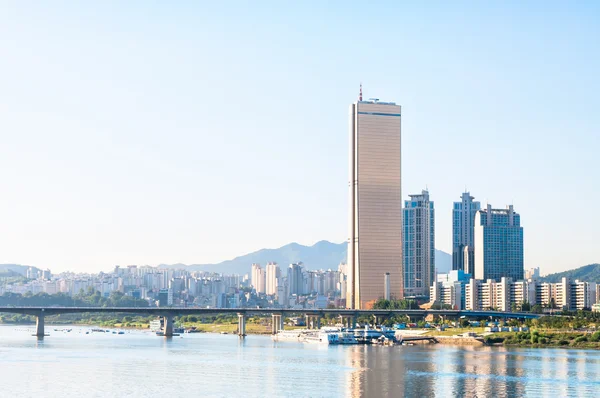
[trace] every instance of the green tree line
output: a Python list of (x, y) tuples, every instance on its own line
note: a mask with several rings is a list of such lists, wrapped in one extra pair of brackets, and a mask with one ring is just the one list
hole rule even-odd
[(148, 307), (148, 302), (142, 299), (138, 299), (124, 294), (118, 291), (114, 291), (107, 297), (103, 296), (100, 292), (90, 287), (87, 291), (82, 290), (77, 294), (72, 297), (64, 293), (49, 294), (45, 293), (40, 293), (34, 294), (28, 293), (22, 294), (7, 292), (0, 296), (0, 306), (33, 306), (48, 307), (52, 306), (101, 307)]

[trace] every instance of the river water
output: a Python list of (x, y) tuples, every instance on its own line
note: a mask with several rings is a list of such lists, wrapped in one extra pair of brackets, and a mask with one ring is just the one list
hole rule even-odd
[(190, 397), (194, 396), (253, 397), (395, 397), (474, 396), (481, 397), (600, 396), (600, 351), (557, 349), (507, 349), (500, 347), (471, 348), (439, 345), (383, 347), (359, 346), (326, 346), (289, 342), (274, 342), (267, 336), (249, 336), (242, 340), (234, 335), (202, 334), (187, 334), (169, 339), (158, 337), (147, 331), (126, 331), (123, 335), (93, 332), (87, 327), (73, 327), (71, 332), (53, 330), (66, 328), (47, 325), (46, 330), (51, 336), (39, 340), (31, 336), (32, 328), (0, 325), (0, 397)]

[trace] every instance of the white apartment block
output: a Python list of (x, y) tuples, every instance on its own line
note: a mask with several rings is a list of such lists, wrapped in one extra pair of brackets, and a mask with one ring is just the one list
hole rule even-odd
[(430, 301), (451, 306), (452, 309), (463, 310), (463, 302), (462, 298), (463, 294), (463, 284), (458, 281), (454, 282), (435, 282), (430, 289)]
[[(532, 305), (538, 304), (544, 307), (553, 306), (557, 309), (578, 310), (591, 308), (593, 304), (600, 302), (599, 288), (598, 284), (592, 282), (572, 281), (565, 277), (559, 283), (540, 283), (533, 280), (513, 282), (510, 278), (501, 278), (501, 282), (496, 282), (490, 279), (486, 281), (472, 279), (465, 284), (465, 310), (481, 310), (494, 309), (500, 311), (510, 311), (514, 303), (518, 308), (523, 303), (528, 303)], [(437, 293), (438, 287), (432, 286), (432, 293)]]

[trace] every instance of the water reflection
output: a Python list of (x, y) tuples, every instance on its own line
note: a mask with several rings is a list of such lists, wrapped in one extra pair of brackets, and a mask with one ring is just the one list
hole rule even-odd
[(433, 396), (435, 389), (435, 383), (436, 363), (432, 359), (436, 351), (423, 350), (419, 348), (419, 355), (406, 355), (407, 351), (414, 347), (402, 347), (356, 346), (348, 350), (348, 361), (355, 370), (349, 376), (349, 386), (347, 396), (353, 397), (370, 396)]
[[(108, 396), (153, 396), (158, 391), (168, 391), (170, 396), (187, 396), (191, 395), (260, 397), (269, 396), (385, 397), (476, 396), (510, 397), (517, 396), (599, 396), (600, 352), (580, 350), (523, 349), (457, 347), (438, 345), (389, 347), (369, 346), (337, 346), (313, 345), (294, 342), (274, 342), (266, 336), (251, 336), (241, 339), (234, 335), (193, 334), (171, 339), (158, 337), (148, 332), (133, 332), (120, 335), (105, 333), (86, 333), (85, 328), (76, 328), (70, 333), (55, 333), (41, 341), (22, 330), (0, 326), (0, 363), (4, 395), (21, 396), (103, 397)], [(23, 374), (35, 374), (36, 383), (23, 383)], [(69, 385), (68, 391), (60, 386)]]
[(354, 369), (346, 377), (346, 397), (375, 396), (488, 396), (499, 397), (532, 396), (595, 396), (600, 389), (600, 382), (597, 378), (600, 370), (600, 353), (592, 351), (518, 349), (499, 347), (463, 347), (441, 346), (401, 347), (374, 347), (363, 346), (346, 349), (346, 362)]

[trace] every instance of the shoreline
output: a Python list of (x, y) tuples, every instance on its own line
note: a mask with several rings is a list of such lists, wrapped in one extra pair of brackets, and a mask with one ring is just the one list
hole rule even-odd
[[(600, 350), (600, 342), (591, 340), (593, 333), (583, 333), (575, 331), (565, 331), (561, 333), (554, 332), (545, 334), (537, 332), (539, 336), (550, 341), (558, 338), (560, 343), (530, 343), (530, 336), (516, 344), (517, 333), (490, 334), (484, 337), (465, 337), (457, 335), (443, 336), (438, 335), (434, 336), (437, 344), (452, 346), (491, 347), (524, 348), (546, 349), (550, 348), (567, 349)], [(150, 324), (131, 325), (125, 326), (119, 323), (111, 325), (104, 325), (93, 322), (83, 322), (79, 323), (69, 322), (46, 323), (47, 327), (55, 326), (94, 327), (106, 329), (116, 329), (148, 331)], [(228, 324), (201, 324), (205, 327), (198, 328), (195, 333), (203, 333), (237, 335), (237, 331)], [(35, 322), (1, 322), (0, 326), (35, 327)], [(263, 336), (270, 336), (271, 332), (267, 330), (246, 330), (246, 335)], [(416, 342), (414, 344), (427, 345), (432, 343)], [(184, 329), (189, 329), (193, 326), (183, 325)], [(584, 336), (585, 340), (576, 340)]]
[(438, 344), (448, 345), (465, 346), (485, 346), (484, 340), (472, 337), (445, 336), (434, 336)]

